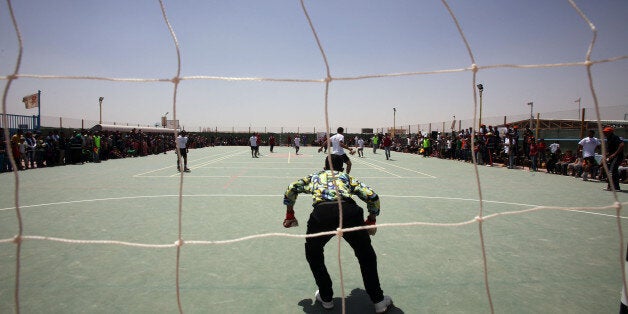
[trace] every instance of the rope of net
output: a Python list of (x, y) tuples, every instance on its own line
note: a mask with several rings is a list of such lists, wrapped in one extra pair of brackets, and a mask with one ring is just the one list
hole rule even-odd
[[(320, 52), (326, 69), (326, 77), (322, 79), (305, 79), (283, 78), (199, 76), (181, 76), (181, 57), (179, 44), (174, 29), (168, 19), (163, 0), (159, 0), (160, 9), (173, 41), (177, 54), (177, 64), (176, 75), (172, 78), (119, 78), (111, 77), (20, 74), (23, 50), (22, 36), (14, 14), (11, 0), (6, 0), (13, 27), (17, 36), (19, 48), (13, 73), (0, 78), (7, 81), (2, 95), (2, 113), (6, 112), (7, 96), (13, 82), (19, 78), (28, 78), (65, 80), (90, 80), (145, 83), (156, 82), (173, 83), (173, 97), (172, 106), (173, 118), (176, 122), (177, 98), (179, 82), (189, 80), (256, 81), (302, 83), (325, 83), (324, 111), (326, 128), (328, 138), (330, 133), (328, 110), (328, 98), (330, 85), (335, 80), (341, 81), (410, 76), (444, 74), (472, 71), (472, 90), (474, 102), (474, 116), (472, 120), (477, 121), (476, 79), (478, 71), (499, 68), (518, 68), (522, 69), (584, 66), (587, 71), (587, 76), (597, 115), (598, 131), (603, 136), (598, 100), (594, 86), (591, 69), (594, 65), (628, 59), (628, 55), (591, 61), (591, 55), (597, 36), (597, 30), (594, 25), (572, 0), (567, 0), (589, 27), (592, 33), (592, 38), (584, 61), (561, 63), (525, 65), (509, 64), (477, 65), (470, 45), (453, 11), (446, 0), (440, 0), (451, 17), (467, 50), (471, 63), (471, 67), (430, 71), (374, 74), (346, 77), (333, 77), (322, 45), (313, 22), (305, 5), (304, 0), (300, 0), (301, 7)], [(283, 237), (302, 238), (333, 234), (338, 237), (338, 249), (337, 253), (342, 294), (342, 312), (346, 313), (345, 294), (341, 257), (341, 240), (343, 232), (372, 228), (376, 226), (367, 226), (343, 229), (341, 217), (339, 227), (336, 231), (305, 235), (296, 235), (284, 233), (271, 233), (254, 235), (228, 240), (206, 241), (183, 241), (182, 236), (183, 192), (184, 175), (182, 171), (179, 180), (178, 209), (178, 239), (172, 244), (148, 244), (109, 240), (76, 240), (23, 234), (23, 222), (20, 209), (29, 206), (21, 206), (19, 200), (20, 187), (19, 176), (11, 149), (7, 149), (8, 158), (12, 165), (15, 184), (14, 189), (14, 209), (17, 217), (18, 233), (15, 237), (8, 239), (0, 239), (0, 243), (12, 242), (16, 244), (15, 285), (14, 298), (16, 314), (20, 312), (20, 275), (21, 245), (24, 240), (42, 240), (76, 244), (95, 244), (118, 245), (146, 248), (176, 248), (176, 290), (179, 313), (184, 313), (180, 292), (180, 267), (181, 247), (185, 244), (208, 245), (226, 244), (268, 237)], [(472, 154), (479, 200), (478, 216), (471, 220), (455, 223), (436, 223), (418, 222), (378, 224), (377, 228), (413, 226), (458, 227), (477, 223), (483, 263), (484, 284), (490, 311), (494, 313), (489, 282), (489, 273), (484, 242), (483, 223), (489, 219), (507, 215), (521, 214), (541, 210), (606, 210), (612, 208), (616, 209), (616, 218), (619, 237), (619, 259), (624, 293), (628, 291), (626, 283), (623, 234), (620, 215), (623, 204), (618, 201), (617, 191), (613, 190), (614, 204), (602, 207), (569, 207), (539, 206), (525, 210), (505, 212), (484, 216), (482, 191), (476, 157)], [(8, 147), (10, 141), (8, 129), (5, 128), (3, 134)], [(602, 166), (612, 180), (607, 163), (603, 159)], [(2, 115), (2, 124), (7, 125), (7, 115)], [(606, 153), (606, 145), (602, 140), (602, 153)], [(474, 144), (476, 134), (472, 134), (470, 145)], [(342, 205), (339, 201), (339, 210), (342, 214)], [(330, 160), (331, 150), (327, 152)], [(179, 134), (175, 128), (175, 137)]]

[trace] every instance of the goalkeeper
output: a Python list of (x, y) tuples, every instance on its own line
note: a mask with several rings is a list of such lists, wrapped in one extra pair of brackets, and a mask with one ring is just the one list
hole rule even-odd
[[(378, 195), (370, 188), (342, 171), (342, 161), (338, 164), (339, 160), (331, 164), (341, 171), (323, 170), (310, 175), (291, 184), (284, 194), (284, 203), (287, 207), (286, 218), (283, 223), (286, 228), (298, 226), (293, 207), (299, 193), (313, 194), (313, 210), (310, 215), (307, 225), (307, 234), (336, 230), (339, 226), (339, 217), (338, 198), (342, 204), (343, 222), (343, 228), (348, 228), (367, 225), (375, 225), (376, 217), (379, 213), (380, 204)], [(345, 232), (342, 237), (349, 243), (358, 259), (365, 288), (371, 300), (374, 304), (376, 313), (384, 313), (392, 303), (391, 298), (383, 295), (379, 280), (376, 254), (372, 246), (369, 234), (374, 235), (376, 228)], [(324, 246), (334, 235), (325, 235), (316, 237), (307, 237), (305, 245), (305, 255), (319, 290), (316, 291), (315, 298), (326, 309), (333, 309), (333, 292), (331, 279), (324, 262)], [(352, 195), (356, 195), (367, 204), (368, 214), (365, 222), (363, 209), (352, 199)]]

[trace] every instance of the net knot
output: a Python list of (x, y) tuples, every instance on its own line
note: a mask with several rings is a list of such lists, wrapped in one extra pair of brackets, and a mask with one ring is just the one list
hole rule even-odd
[(476, 216), (475, 219), (477, 222), (484, 222), (484, 218), (479, 216)]
[(478, 71), (478, 67), (475, 63), (471, 65), (471, 70), (475, 73)]
[(614, 202), (613, 206), (618, 210), (622, 208), (622, 206), (620, 202)]
[(181, 78), (179, 77), (175, 77), (170, 80), (175, 84), (179, 84), (181, 80)]
[(340, 227), (336, 229), (337, 233), (338, 236), (341, 237), (342, 237), (343, 233), (342, 227), (341, 229)]
[(594, 63), (590, 60), (586, 60), (584, 63), (585, 66), (589, 67)]
[(22, 236), (20, 235), (16, 235), (13, 239), (13, 243), (17, 244), (21, 244), (22, 240)]
[(325, 78), (325, 83), (329, 83), (333, 80), (332, 77), (328, 76)]
[(178, 247), (179, 247), (183, 246), (184, 242), (184, 240), (182, 239), (180, 239), (176, 241), (175, 242), (174, 244)]

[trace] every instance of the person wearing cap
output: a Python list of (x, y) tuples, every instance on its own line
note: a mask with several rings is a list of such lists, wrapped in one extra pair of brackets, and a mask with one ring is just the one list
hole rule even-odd
[(607, 187), (604, 189), (607, 191), (611, 191), (611, 180), (615, 191), (620, 191), (619, 176), (619, 167), (624, 158), (623, 148), (624, 146), (623, 139), (616, 135), (613, 128), (609, 126), (603, 129), (604, 136), (606, 139), (606, 152), (605, 157), (611, 176), (608, 181)]

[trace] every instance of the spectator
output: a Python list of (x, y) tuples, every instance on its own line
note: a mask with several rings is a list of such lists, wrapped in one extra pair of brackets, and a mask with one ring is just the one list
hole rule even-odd
[(568, 164), (567, 169), (567, 175), (571, 174), (571, 176), (576, 177), (582, 176), (581, 175), (583, 167), (583, 158), (579, 157), (576, 157), (576, 158), (573, 162)]
[(4, 135), (4, 129), (0, 128), (0, 173), (5, 172), (12, 171), (12, 167), (9, 161), (7, 152), (6, 147), (6, 143)]
[[(24, 142), (26, 146), (25, 149), (25, 157), (24, 159), (26, 168), (35, 168), (36, 160), (37, 141), (34, 136), (32, 132), (28, 131), (30, 132), (26, 132), (25, 137), (24, 135), (25, 142)], [(22, 149), (21, 152), (22, 154)]]
[(550, 154), (550, 156), (546, 164), (547, 173), (558, 173), (560, 172), (557, 167), (558, 157), (558, 155), (556, 154)]
[(505, 154), (508, 158), (508, 169), (514, 169), (514, 164), (515, 156), (513, 147), (515, 143), (515, 142), (512, 138), (512, 134), (507, 134), (504, 139), (504, 152)]
[(556, 169), (558, 173), (563, 175), (567, 175), (567, 168), (569, 164), (575, 161), (575, 157), (572, 152), (571, 150), (567, 150), (560, 160), (560, 161), (556, 163)]
[(547, 147), (545, 142), (544, 139), (539, 139), (537, 143), (538, 159), (538, 165), (542, 166), (545, 161), (546, 163), (546, 155)]
[(493, 131), (492, 126), (489, 126), (489, 131), (486, 135), (486, 156), (487, 166), (492, 167), (495, 153), (497, 146), (498, 137), (492, 133), (494, 132)]
[(549, 146), (550, 152), (550, 154), (554, 156), (557, 161), (561, 152), (560, 151), (560, 144), (556, 140)]
[(529, 149), (528, 149), (530, 160), (530, 171), (534, 171), (534, 172), (538, 171), (538, 147), (534, 137), (530, 137), (528, 140), (529, 144)]
[(610, 192), (613, 188), (616, 191), (620, 191), (619, 176), (619, 164), (623, 161), (624, 157), (623, 149), (624, 145), (623, 140), (618, 136), (614, 134), (614, 128), (609, 126), (603, 129), (604, 136), (606, 139), (607, 146), (606, 147), (607, 151), (605, 156), (606, 160), (610, 173), (608, 184), (605, 190)]

